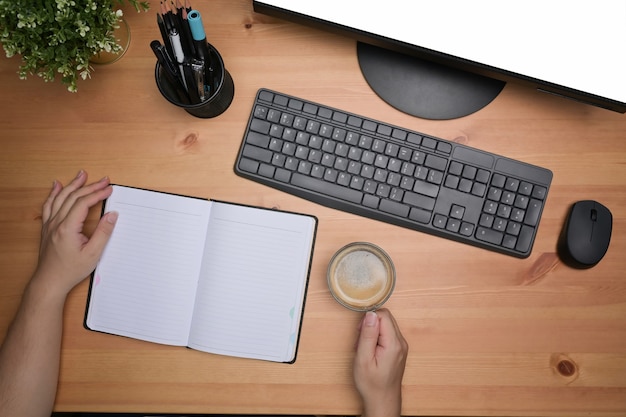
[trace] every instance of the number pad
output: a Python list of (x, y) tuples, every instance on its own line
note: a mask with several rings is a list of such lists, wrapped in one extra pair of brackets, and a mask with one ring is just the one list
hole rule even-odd
[(531, 238), (538, 221), (543, 205), (543, 200), (547, 192), (546, 188), (526, 181), (496, 173), (494, 173), (490, 182), (476, 234), (476, 239), (499, 245), (522, 252), (527, 252), (531, 243)]

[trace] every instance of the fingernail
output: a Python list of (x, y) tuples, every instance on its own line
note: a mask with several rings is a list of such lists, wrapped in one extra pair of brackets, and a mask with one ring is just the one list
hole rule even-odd
[(78, 178), (82, 176), (84, 172), (85, 171), (81, 169), (81, 171), (80, 169), (76, 176), (76, 178)]
[(112, 211), (113, 212), (109, 212), (106, 217), (106, 221), (111, 224), (115, 224), (118, 218), (118, 212)]
[(368, 311), (365, 316), (364, 325), (367, 326), (371, 327), (376, 325), (377, 323), (377, 314), (373, 311)]

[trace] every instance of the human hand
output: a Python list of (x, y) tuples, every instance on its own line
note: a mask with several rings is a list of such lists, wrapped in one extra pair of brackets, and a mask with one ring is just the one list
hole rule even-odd
[(73, 287), (93, 271), (113, 230), (118, 213), (110, 212), (102, 217), (90, 239), (83, 234), (83, 228), (89, 209), (110, 196), (112, 191), (108, 178), (104, 178), (97, 182), (85, 186), (88, 174), (81, 170), (75, 178), (65, 187), (57, 181), (54, 182), (52, 189), (43, 206), (42, 221), (42, 231), (38, 265), (32, 281), (44, 283), (47, 291), (65, 297)]
[(359, 327), (360, 333), (358, 338), (353, 370), (355, 385), (363, 401), (363, 416), (376, 417), (399, 416), (401, 411), (401, 387), (408, 350), (408, 345), (401, 333), (391, 313), (386, 309), (382, 309), (375, 312), (367, 312), (363, 318)]

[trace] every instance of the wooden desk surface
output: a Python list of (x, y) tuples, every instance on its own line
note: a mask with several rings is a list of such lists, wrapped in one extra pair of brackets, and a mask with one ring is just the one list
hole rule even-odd
[[(359, 314), (342, 309), (330, 296), (325, 281), (325, 268), (334, 251), (350, 241), (370, 241), (383, 247), (394, 260), (398, 277), (396, 290), (388, 303), (411, 346), (404, 381), (404, 415), (622, 416), (626, 414), (626, 130), (626, 116), (509, 85), (493, 103), (474, 115), (451, 121), (423, 121), (390, 108), (369, 89), (359, 70), (352, 40), (253, 13), (250, 0), (217, 0), (196, 5), (203, 15), (209, 41), (220, 50), (237, 87), (234, 100), (227, 112), (215, 119), (197, 119), (163, 100), (153, 78), (155, 60), (148, 43), (160, 35), (155, 23), (156, 1), (150, 13), (125, 12), (133, 34), (130, 49), (118, 63), (97, 67), (91, 80), (80, 83), (78, 94), (68, 93), (60, 83), (46, 84), (35, 76), (21, 82), (17, 76), (18, 58), (0, 58), (1, 107), (0, 208), (0, 335), (4, 335), (37, 259), (41, 207), (55, 177), (66, 182), (82, 167), (94, 180), (108, 174), (117, 183), (315, 214), (320, 222), (297, 363), (289, 365), (223, 357), (86, 331), (82, 325), (87, 289), (86, 280), (71, 293), (67, 303), (61, 374), (55, 410), (206, 413), (258, 413), (359, 414), (359, 402), (352, 384), (351, 363)], [(521, 260), (329, 209), (235, 176), (232, 168), (255, 93), (259, 87), (267, 87), (546, 167), (554, 171), (554, 179), (532, 255)], [(609, 206), (615, 219), (611, 245), (603, 262), (590, 270), (574, 270), (559, 262), (554, 249), (570, 203), (593, 198)], [(99, 213), (93, 209), (87, 227), (93, 227)]]

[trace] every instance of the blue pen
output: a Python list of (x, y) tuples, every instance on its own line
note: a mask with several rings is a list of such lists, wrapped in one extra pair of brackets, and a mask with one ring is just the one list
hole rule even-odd
[(205, 79), (208, 85), (211, 87), (213, 86), (213, 69), (211, 63), (210, 52), (207, 43), (203, 24), (200, 12), (196, 10), (192, 10), (188, 15), (188, 21), (194, 43), (196, 55), (196, 59), (204, 61), (205, 67)]

